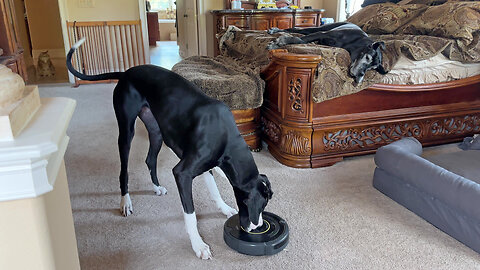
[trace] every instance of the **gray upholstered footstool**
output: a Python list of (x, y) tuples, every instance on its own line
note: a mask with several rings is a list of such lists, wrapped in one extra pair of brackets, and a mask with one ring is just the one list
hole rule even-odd
[(372, 185), (381, 192), (426, 220), (446, 233), (460, 241), (480, 254), (480, 150), (470, 150), (438, 155), (426, 159), (421, 157), (423, 147), (415, 138), (404, 138), (396, 142), (380, 148), (375, 155), (376, 168)]

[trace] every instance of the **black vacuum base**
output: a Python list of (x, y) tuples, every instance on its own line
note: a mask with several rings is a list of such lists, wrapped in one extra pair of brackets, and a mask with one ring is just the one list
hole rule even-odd
[(263, 221), (263, 225), (251, 232), (247, 232), (240, 227), (239, 218), (238, 214), (233, 216), (226, 221), (224, 227), (224, 240), (229, 247), (243, 254), (259, 256), (264, 255), (272, 255), (277, 253), (284, 249), (287, 246), (289, 238), (289, 231), (287, 223), (281, 217), (269, 212), (262, 212)]

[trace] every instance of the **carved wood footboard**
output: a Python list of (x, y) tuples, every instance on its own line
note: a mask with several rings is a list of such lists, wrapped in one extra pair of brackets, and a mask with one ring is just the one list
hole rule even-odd
[(464, 79), (444, 83), (417, 85), (392, 85), (378, 84), (357, 93), (318, 103), (313, 102), (311, 93), (315, 70), (321, 60), (319, 56), (291, 54), (283, 50), (272, 51), (272, 63), (261, 73), (266, 82), (266, 87), (262, 112), (263, 137), (269, 146), (269, 150), (276, 159), (287, 166), (304, 168), (329, 166), (341, 161), (344, 157), (372, 153), (379, 147), (406, 136), (416, 137), (424, 146), (459, 141), (466, 136), (480, 132), (480, 75)]

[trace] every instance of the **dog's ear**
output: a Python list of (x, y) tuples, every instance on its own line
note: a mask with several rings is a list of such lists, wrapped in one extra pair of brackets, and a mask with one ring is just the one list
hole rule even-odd
[(266, 198), (271, 199), (273, 194), (273, 192), (271, 189), (271, 185), (266, 175), (262, 174), (260, 174), (261, 185), (260, 189), (265, 196)]
[(382, 41), (377, 42), (373, 43), (373, 49), (377, 50), (376, 51), (376, 54), (377, 60), (379, 64), (377, 68), (375, 68), (376, 71), (381, 74), (384, 75), (388, 73), (385, 69), (382, 64), (383, 59), (382, 52), (383, 51), (386, 49), (385, 43)]
[(374, 42), (372, 46), (373, 49), (376, 50), (379, 48), (384, 51), (386, 48), (386, 46), (384, 42), (382, 41), (377, 41), (379, 42)]

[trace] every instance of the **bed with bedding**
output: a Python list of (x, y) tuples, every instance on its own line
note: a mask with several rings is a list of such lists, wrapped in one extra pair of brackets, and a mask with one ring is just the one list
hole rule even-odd
[[(247, 106), (261, 111), (260, 116), (263, 132), (263, 139), (267, 142), (269, 150), (278, 161), (290, 167), (316, 167), (329, 166), (349, 156), (371, 153), (380, 147), (403, 137), (415, 137), (424, 145), (438, 144), (456, 141), (480, 131), (480, 1), (448, 1), (404, 0), (397, 4), (387, 3), (367, 6), (349, 18), (350, 22), (357, 24), (374, 39), (385, 42), (386, 48), (383, 54), (383, 66), (389, 73), (384, 76), (372, 70), (367, 72), (362, 83), (356, 84), (348, 74), (350, 59), (347, 50), (313, 44), (288, 45), (281, 49), (267, 51), (266, 46), (284, 32), (270, 35), (265, 31), (244, 31), (232, 26), (219, 39), (221, 55), (214, 58), (198, 57), (187, 59), (176, 65), (173, 70), (193, 81), (212, 96), (224, 101), (233, 109), (246, 107), (241, 90), (253, 89), (255, 101)], [(227, 77), (217, 81), (218, 74), (223, 74)], [(247, 76), (249, 83), (243, 82)], [(257, 94), (264, 89), (263, 95)]]
[(327, 48), (317, 45), (300, 45), (288, 46), (283, 50), (270, 51), (271, 63), (261, 72), (266, 84), (261, 116), (264, 138), (273, 156), (283, 164), (293, 167), (319, 167), (332, 165), (345, 157), (375, 152), (377, 148), (404, 137), (416, 137), (424, 146), (457, 141), (480, 131), (480, 2), (468, 2), (454, 1), (432, 6), (423, 4), (397, 4), (388, 3), (369, 6), (351, 17), (349, 21), (359, 25), (374, 39), (384, 41), (387, 46), (384, 56), (384, 65), (390, 72), (385, 76), (369, 70), (364, 83), (356, 85), (346, 72), (350, 61), (344, 50), (336, 48)]

